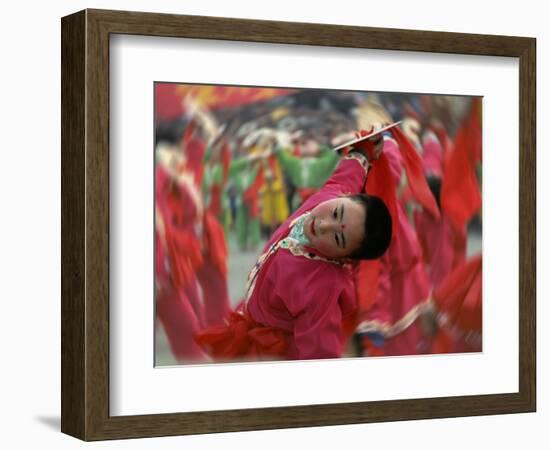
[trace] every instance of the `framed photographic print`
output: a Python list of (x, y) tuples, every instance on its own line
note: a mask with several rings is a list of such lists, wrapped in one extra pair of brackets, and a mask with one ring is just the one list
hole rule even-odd
[(62, 432), (87, 440), (158, 436), (535, 411), (535, 277), (535, 39), (527, 38), (97, 10), (87, 10), (62, 18)]

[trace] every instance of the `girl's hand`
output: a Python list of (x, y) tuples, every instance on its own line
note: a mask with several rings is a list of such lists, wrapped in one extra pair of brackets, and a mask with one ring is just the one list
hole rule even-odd
[(372, 142), (374, 146), (373, 149), (373, 160), (377, 160), (383, 151), (384, 143), (383, 135), (384, 134), (380, 133), (367, 140), (371, 142)]
[[(378, 133), (367, 139), (363, 141), (357, 143), (352, 146), (356, 149), (362, 151), (369, 160), (370, 161), (377, 160), (383, 151), (384, 141), (382, 133)], [(357, 137), (365, 136), (383, 127), (379, 126), (381, 127), (374, 128), (368, 131), (366, 130), (362, 130), (356, 133)]]

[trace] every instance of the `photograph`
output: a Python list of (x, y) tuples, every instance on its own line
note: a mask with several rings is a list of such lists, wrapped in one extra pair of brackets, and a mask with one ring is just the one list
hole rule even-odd
[(471, 96), (265, 86), (214, 85), (156, 81), (154, 85), (154, 188), (154, 367), (197, 364), (361, 358), (482, 352), (482, 137), (483, 97)]

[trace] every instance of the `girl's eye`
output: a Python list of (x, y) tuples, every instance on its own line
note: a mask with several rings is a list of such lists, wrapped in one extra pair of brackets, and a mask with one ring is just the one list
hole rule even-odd
[(333, 218), (336, 219), (337, 217), (337, 209), (335, 208), (333, 212)]

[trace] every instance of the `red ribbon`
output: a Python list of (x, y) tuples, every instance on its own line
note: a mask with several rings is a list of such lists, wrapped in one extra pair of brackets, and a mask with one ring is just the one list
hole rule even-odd
[(421, 158), (413, 145), (400, 128), (396, 126), (389, 130), (398, 144), (399, 149), (402, 156), (408, 184), (412, 193), (412, 195), (421, 206), (432, 214), (435, 218), (439, 219), (439, 212), (435, 198), (430, 190), (425, 178)]
[(209, 327), (197, 333), (195, 340), (202, 346), (215, 358), (225, 360), (239, 358), (252, 358), (256, 359), (280, 357), (285, 354), (287, 346), (287, 333), (280, 329), (262, 325), (254, 321), (244, 310), (237, 312), (231, 312), (226, 324)]
[[(382, 152), (378, 158), (374, 160), (375, 143), (369, 139), (353, 145), (366, 153), (372, 166), (368, 176), (365, 191), (370, 195), (374, 195), (382, 199), (386, 205), (392, 218), (392, 235), (398, 232), (397, 187), (391, 173), (388, 157)], [(396, 126), (388, 130), (397, 143), (402, 159), (411, 195), (420, 205), (431, 213), (435, 218), (439, 218), (439, 212), (435, 198), (430, 190), (425, 178), (421, 159), (413, 145), (399, 127)], [(358, 135), (365, 136), (373, 131), (360, 130)]]

